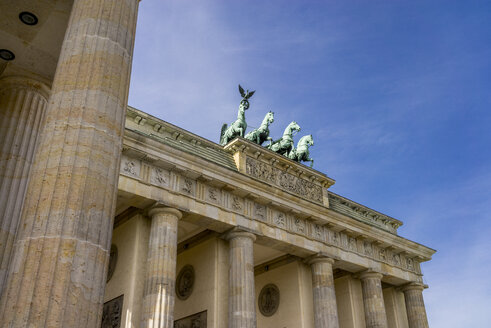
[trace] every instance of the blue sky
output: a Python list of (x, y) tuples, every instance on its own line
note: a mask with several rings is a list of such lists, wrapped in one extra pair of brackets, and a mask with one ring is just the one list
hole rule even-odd
[(310, 149), (317, 169), (338, 181), (330, 190), (404, 221), (399, 234), (438, 250), (431, 262), (423, 264), (425, 280), (431, 287), (424, 292), (431, 328), (486, 327), (491, 321), (491, 221), (489, 217), (491, 201), (491, 3), (486, 1), (234, 1), (144, 0), (140, 4), (129, 104), (211, 140), (217, 141), (221, 124), (235, 120), (240, 99), (237, 84), (257, 91), (246, 114), (249, 126), (257, 127), (268, 110), (275, 111), (275, 121), (271, 127), (272, 137), (279, 137), (288, 123), (295, 119), (303, 129), (299, 135), (313, 134), (316, 145)]

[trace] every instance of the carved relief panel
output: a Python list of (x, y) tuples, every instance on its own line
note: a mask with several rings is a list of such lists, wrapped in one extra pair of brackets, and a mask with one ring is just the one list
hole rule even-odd
[(150, 182), (153, 184), (157, 186), (165, 187), (169, 186), (170, 182), (170, 172), (161, 168), (156, 167), (152, 167), (151, 169), (150, 178)]
[(185, 194), (191, 195), (195, 195), (196, 193), (196, 182), (193, 180), (187, 177), (181, 177), (180, 182), (180, 191), (184, 193)]
[(254, 203), (253, 206), (253, 218), (257, 220), (264, 221), (264, 222), (267, 221), (266, 206), (263, 205), (258, 203)]
[(220, 204), (221, 202), (221, 190), (215, 187), (209, 186), (207, 186), (206, 199), (211, 202), (213, 203)]
[(122, 295), (105, 303), (104, 302), (101, 328), (117, 328), (121, 327), (121, 320), (123, 304), (123, 299), (124, 295)]
[(319, 203), (323, 203), (323, 196), (321, 187), (309, 181), (283, 171), (270, 165), (249, 157), (246, 158), (246, 172), (247, 174), (265, 182), (273, 184), (284, 190), (298, 195), (311, 201)]
[(177, 320), (174, 323), (174, 328), (206, 328), (207, 326), (207, 311), (202, 311), (204, 312), (197, 313), (193, 315)]
[(120, 170), (121, 174), (128, 176), (137, 178), (140, 177), (141, 163), (141, 161), (133, 158), (129, 158), (129, 157), (123, 155), (121, 158), (121, 163)]
[(234, 211), (238, 211), (240, 212), (243, 210), (244, 206), (244, 202), (242, 198), (236, 195), (232, 195), (232, 193), (229, 198), (230, 200), (230, 206)]

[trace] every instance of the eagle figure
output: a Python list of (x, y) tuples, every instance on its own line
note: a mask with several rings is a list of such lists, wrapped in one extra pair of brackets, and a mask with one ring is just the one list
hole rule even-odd
[(240, 83), (238, 86), (239, 90), (240, 93), (243, 98), (243, 100), (247, 100), (256, 92), (254, 91), (248, 91), (250, 90), (244, 91), (245, 90), (241, 87)]

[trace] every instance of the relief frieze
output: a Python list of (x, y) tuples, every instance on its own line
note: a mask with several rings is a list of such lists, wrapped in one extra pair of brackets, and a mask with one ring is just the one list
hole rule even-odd
[(209, 187), (208, 190), (207, 197), (208, 195), (208, 200), (212, 201), (210, 202), (218, 203), (220, 202), (220, 198), (221, 192), (220, 190), (214, 187)]
[(323, 203), (323, 191), (321, 187), (311, 182), (284, 171), (262, 162), (249, 157), (246, 158), (246, 172), (247, 174), (265, 182), (275, 185), (286, 191), (291, 192), (309, 200), (319, 203)]
[(243, 202), (241, 198), (236, 195), (232, 195), (231, 206), (235, 211), (242, 211), (243, 207)]
[(254, 207), (253, 214), (254, 219), (262, 221), (266, 221), (267, 220), (266, 211), (266, 207), (263, 205), (258, 203), (254, 203)]
[(297, 218), (295, 218), (294, 221), (294, 228), (295, 232), (300, 233), (305, 233), (305, 221), (301, 219)]
[(372, 246), (370, 242), (366, 241), (365, 240), (363, 244), (364, 250), (364, 254), (370, 257), (373, 255)]
[(150, 179), (151, 183), (156, 185), (159, 186), (166, 186), (169, 184), (170, 178), (170, 172), (167, 171), (163, 169), (155, 167), (152, 167), (151, 172)]
[(349, 250), (354, 251), (358, 250), (357, 249), (357, 243), (355, 238), (353, 237), (349, 237), (348, 244), (348, 246)]
[(324, 235), (323, 227), (322, 226), (317, 224), (313, 224), (313, 228), (312, 235), (314, 239), (321, 240), (321, 241), (325, 240)]
[(138, 178), (140, 175), (141, 164), (139, 160), (133, 158), (129, 158), (125, 156), (122, 156), (121, 161), (121, 163), (120, 172), (125, 175), (132, 177)]
[(181, 186), (181, 191), (189, 195), (194, 195), (195, 193), (195, 183), (192, 179), (185, 177), (182, 179)]
[[(365, 239), (360, 239), (306, 220), (285, 213), (275, 208), (253, 201), (249, 201), (244, 197), (223, 190), (205, 183), (198, 183), (193, 179), (176, 172), (170, 172), (169, 170), (148, 164), (149, 170), (148, 182), (157, 187), (173, 189), (177, 192), (190, 197), (201, 199), (206, 202), (227, 208), (231, 211), (244, 213), (252, 219), (271, 225), (279, 229), (286, 230), (308, 238), (332, 245), (349, 252), (356, 253), (360, 255), (414, 272), (417, 272), (419, 266), (415, 263), (413, 259), (400, 254), (394, 255), (390, 252)], [(281, 172), (270, 165), (248, 158), (249, 162), (248, 167), (249, 174), (276, 184), (285, 190), (294, 189), (299, 192), (306, 194), (313, 188), (304, 188), (302, 184), (308, 182), (285, 172)], [(123, 157), (121, 164), (121, 173), (128, 176), (140, 178), (142, 161), (134, 158)], [(318, 200), (322, 200), (322, 189), (318, 186), (314, 186), (318, 188)]]
[(285, 228), (286, 226), (286, 217), (284, 213), (283, 213), (280, 212), (275, 215), (275, 220), (274, 218), (275, 225), (279, 226), (277, 227)]
[(401, 261), (400, 256), (399, 254), (394, 254), (392, 258), (392, 261), (394, 265), (399, 266), (401, 265)]
[(414, 267), (413, 260), (410, 258), (406, 258), (406, 268), (411, 271), (415, 270), (414, 269)]

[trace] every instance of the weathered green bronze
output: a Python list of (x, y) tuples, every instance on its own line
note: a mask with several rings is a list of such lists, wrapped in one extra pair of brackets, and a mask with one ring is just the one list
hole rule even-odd
[(237, 120), (232, 123), (229, 128), (226, 123), (222, 126), (220, 138), (220, 144), (225, 145), (231, 140), (238, 136), (243, 137), (245, 132), (247, 128), (247, 124), (245, 120), (245, 112), (249, 107), (249, 103), (248, 99), (251, 98), (255, 91), (245, 91), (239, 84), (239, 91), (242, 97), (239, 107), (238, 115)]
[(273, 138), (269, 137), (270, 130), (269, 132), (269, 125), (274, 122), (274, 113), (270, 111), (269, 111), (264, 118), (259, 128), (256, 129), (250, 132), (245, 135), (245, 139), (249, 140), (255, 143), (260, 145), (268, 139), (271, 143)]
[(311, 162), (310, 167), (313, 167), (314, 160), (313, 159), (309, 157), (309, 147), (314, 145), (314, 143), (312, 135), (306, 135), (301, 138), (297, 144), (297, 148), (293, 147), (291, 151), (289, 152), (288, 156), (289, 158), (298, 162), (304, 161), (307, 162)]
[(288, 156), (288, 155), (292, 148), (294, 143), (293, 138), (294, 133), (300, 131), (300, 126), (293, 120), (287, 127), (284, 131), (283, 137), (279, 139), (272, 142), (267, 148), (275, 152), (283, 155)]

